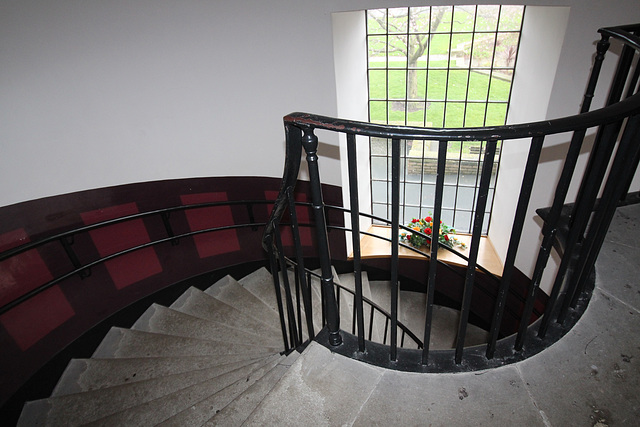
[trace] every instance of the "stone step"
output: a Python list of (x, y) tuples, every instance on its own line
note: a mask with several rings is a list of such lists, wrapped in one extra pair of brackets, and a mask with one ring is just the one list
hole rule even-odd
[[(374, 320), (371, 329), (371, 336), (369, 333), (371, 306), (365, 303), (364, 302), (363, 307), (365, 334), (365, 339), (381, 343), (382, 336), (381, 329), (383, 332), (384, 324), (380, 315), (376, 316), (374, 313)], [(355, 274), (351, 273), (338, 275), (341, 285), (355, 292)], [(367, 273), (362, 271), (362, 289), (363, 297), (372, 300), (372, 295)], [(351, 297), (346, 300), (352, 313), (354, 311), (353, 300)]]
[[(430, 349), (450, 349), (455, 347), (460, 315), (459, 310), (441, 306), (434, 305), (432, 320), (432, 326), (430, 338)], [(399, 320), (403, 322), (419, 339), (423, 340), (424, 335), (426, 310), (426, 294), (417, 292), (407, 291), (400, 291), (400, 297)], [(465, 340), (465, 347), (487, 342), (488, 332), (472, 324), (468, 324)]]
[(279, 372), (278, 366), (286, 357), (282, 356), (277, 359), (273, 360), (254, 371), (247, 378), (243, 378), (230, 386), (223, 389), (220, 392), (212, 394), (197, 402), (159, 424), (163, 426), (189, 426), (202, 425), (208, 420), (225, 409), (227, 406), (231, 405), (252, 389), (259, 386), (264, 383), (267, 378), (272, 375), (272, 371)]
[(247, 316), (231, 306), (215, 298), (196, 288), (190, 288), (169, 307), (173, 309), (192, 316), (221, 323), (233, 328), (254, 334), (272, 336), (270, 335), (281, 336), (279, 323), (269, 324), (263, 322)]
[(280, 345), (280, 338), (276, 335), (259, 335), (232, 328), (221, 323), (192, 316), (154, 303), (135, 323), (131, 329), (142, 331), (202, 339), (230, 342), (242, 344), (250, 344), (267, 347)]
[(88, 359), (75, 359), (71, 360), (51, 396), (57, 396), (94, 390), (166, 376), (205, 369), (217, 366), (228, 371), (253, 363), (258, 358), (250, 358), (246, 355), (235, 355), (222, 358), (208, 356), (168, 357), (101, 359), (94, 358)]
[[(53, 397), (27, 403), (18, 424), (20, 426), (49, 425), (60, 425), (71, 426), (82, 425), (130, 408), (146, 403), (210, 379), (231, 374), (222, 372), (217, 366), (206, 369), (177, 374), (95, 390), (79, 393)], [(236, 380), (246, 374), (246, 367), (241, 367), (233, 371), (236, 375)]]
[[(277, 426), (281, 425), (328, 426), (352, 425), (362, 406), (366, 402), (375, 386), (379, 382), (384, 370), (364, 363), (359, 363), (332, 353), (327, 349), (316, 343), (311, 343), (270, 392), (242, 425), (247, 426)], [(397, 424), (402, 425), (402, 413), (397, 413)], [(398, 412), (395, 408), (384, 408), (383, 410)], [(428, 424), (427, 418), (424, 423)]]
[(258, 298), (239, 284), (235, 279), (230, 276), (225, 276), (205, 290), (205, 293), (233, 307), (245, 315), (259, 321), (272, 325), (279, 325), (279, 320), (278, 313), (265, 304)]
[(115, 327), (110, 330), (96, 350), (92, 357), (97, 358), (120, 358), (198, 356), (208, 355), (217, 357), (238, 354), (252, 355), (254, 357), (279, 352), (282, 348), (270, 347), (258, 347), (240, 344), (173, 336), (125, 329)]
[(279, 363), (258, 382), (253, 385), (244, 392), (228, 405), (210, 419), (203, 425), (210, 426), (226, 425), (233, 426), (240, 425), (244, 422), (271, 391), (285, 374), (291, 365), (297, 360), (299, 353), (293, 352)]
[[(265, 268), (261, 268), (239, 280), (238, 283), (244, 288), (250, 292), (277, 313), (278, 311), (277, 301), (273, 284), (273, 278), (270, 272)], [(289, 271), (288, 276), (294, 307), (297, 313), (297, 299), (295, 289), (294, 271)], [(306, 312), (302, 300), (299, 305), (303, 320), (302, 324), (303, 340), (308, 338), (306, 323)], [(285, 302), (284, 280), (280, 274), (281, 295), (283, 307), (286, 309)], [(321, 323), (316, 321), (316, 316), (314, 316), (314, 332), (317, 333), (320, 329)]]
[[(276, 355), (263, 360), (257, 361), (251, 364), (195, 384), (146, 403), (129, 408), (87, 424), (85, 426), (106, 426), (129, 425), (133, 426), (150, 425), (156, 425), (165, 421), (179, 413), (183, 413), (205, 399), (214, 413), (225, 406), (262, 377), (266, 372), (270, 371), (282, 356)], [(193, 419), (181, 425), (200, 425), (210, 417), (205, 416), (201, 423)]]

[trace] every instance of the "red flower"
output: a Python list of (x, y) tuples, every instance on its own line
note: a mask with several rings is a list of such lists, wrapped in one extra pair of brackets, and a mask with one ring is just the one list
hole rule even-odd
[(445, 240), (448, 241), (449, 241), (449, 239), (448, 235), (445, 234), (444, 237)]
[(431, 222), (432, 220), (433, 219), (429, 216), (428, 215), (425, 219), (426, 222)]
[(412, 223), (417, 223), (418, 221), (418, 219), (414, 219), (416, 218), (412, 219)]
[(426, 228), (425, 230), (425, 234), (431, 235), (432, 231), (431, 228)]

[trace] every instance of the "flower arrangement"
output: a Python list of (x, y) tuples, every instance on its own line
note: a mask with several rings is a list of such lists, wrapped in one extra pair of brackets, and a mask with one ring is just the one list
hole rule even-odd
[[(404, 242), (406, 242), (417, 248), (418, 248), (424, 245), (430, 246), (432, 231), (433, 233), (433, 220), (431, 216), (428, 216), (424, 218), (414, 218), (407, 227), (417, 232), (423, 233), (426, 237), (420, 234), (402, 231), (399, 238)], [(455, 234), (455, 229), (451, 228), (440, 220), (439, 234), (438, 237), (439, 244), (452, 248), (459, 245), (462, 249), (466, 249), (466, 244), (451, 236), (451, 235)]]

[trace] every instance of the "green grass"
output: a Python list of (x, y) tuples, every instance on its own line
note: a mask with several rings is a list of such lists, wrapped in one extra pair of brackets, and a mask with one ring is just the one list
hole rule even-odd
[[(407, 124), (419, 126), (450, 127), (496, 125), (504, 124), (506, 116), (506, 104), (508, 100), (511, 82), (480, 72), (461, 69), (420, 69), (414, 71), (418, 87), (413, 97), (417, 102), (410, 102)], [(388, 87), (386, 83), (387, 79), (387, 70), (371, 69), (369, 75), (370, 117), (372, 121), (386, 123), (389, 108), (389, 123), (405, 124), (404, 100), (407, 96), (407, 70), (393, 69), (388, 70)], [(447, 66), (446, 61), (433, 62), (430, 67)], [(427, 101), (426, 120), (424, 105), (425, 97)], [(425, 68), (427, 64), (423, 61), (417, 65)], [(465, 109), (465, 96), (468, 102)], [(388, 98), (390, 102), (382, 101)]]

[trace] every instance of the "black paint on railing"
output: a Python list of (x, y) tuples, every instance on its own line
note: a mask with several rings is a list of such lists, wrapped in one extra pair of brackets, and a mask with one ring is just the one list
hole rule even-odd
[[(50, 280), (0, 307), (0, 315), (46, 290), (76, 275), (85, 278), (90, 276), (92, 268), (105, 262), (136, 251), (161, 244), (168, 243), (174, 246), (183, 238), (219, 231), (248, 228), (265, 227), (266, 223), (257, 223), (253, 221), (247, 224), (239, 224), (210, 228), (187, 232), (176, 235), (173, 231), (170, 221), (170, 213), (210, 207), (247, 205), (248, 206), (273, 204), (273, 201), (263, 200), (211, 202), (185, 205), (133, 214), (75, 228), (61, 233), (35, 240), (0, 253), (0, 262), (11, 258), (31, 250), (40, 248), (51, 243), (58, 242), (72, 264), (73, 269)], [(143, 244), (130, 247), (103, 257), (99, 257), (82, 263), (72, 247), (76, 236), (82, 235), (94, 230), (134, 220), (159, 217), (163, 223), (166, 233), (166, 237), (155, 239)]]
[[(312, 192), (312, 205), (315, 212), (326, 321), (330, 347), (359, 359), (364, 358), (371, 344), (365, 342), (364, 315), (359, 307), (364, 299), (357, 288), (355, 293), (357, 349), (355, 354), (348, 352), (353, 341), (350, 337), (341, 351), (340, 323), (330, 266), (331, 261), (319, 175), (316, 130), (346, 134), (348, 151), (351, 229), (353, 240), (356, 283), (361, 280), (359, 237), (368, 233), (359, 230), (359, 218), (366, 217), (391, 223), (391, 265), (390, 317), (385, 322), (385, 337), (390, 334), (387, 365), (395, 367), (406, 365), (398, 348), (397, 324), (398, 320), (399, 232), (405, 228), (400, 225), (400, 145), (403, 140), (435, 141), (439, 143), (438, 167), (433, 217), (440, 222), (447, 145), (453, 141), (479, 141), (485, 148), (479, 192), (475, 205), (472, 238), (468, 254), (466, 272), (455, 350), (448, 356), (440, 352), (433, 353), (438, 364), (457, 371), (471, 365), (479, 367), (517, 360), (540, 346), (551, 328), (556, 339), (563, 334), (565, 321), (580, 299), (584, 299), (587, 281), (592, 280), (593, 265), (618, 202), (627, 192), (640, 158), (640, 97), (638, 93), (640, 41), (640, 24), (599, 30), (603, 38), (597, 43), (597, 52), (579, 115), (525, 124), (478, 128), (438, 129), (374, 124), (295, 112), (285, 117), (287, 152), (282, 186), (263, 239), (265, 250), (274, 251), (273, 234), (286, 208), (286, 194), (294, 188), (299, 170), (302, 148), (306, 153)], [(491, 171), (498, 142), (504, 143), (510, 140), (521, 140), (507, 143), (530, 145), (502, 274), (499, 283), (487, 342), (480, 358), (477, 349), (467, 351), (464, 345), (477, 271), (486, 271), (477, 260)], [(518, 334), (505, 338), (499, 337), (517, 254), (542, 147), (547, 135), (572, 134), (569, 147), (554, 194), (553, 202), (542, 229), (542, 241), (519, 319)], [(359, 212), (356, 160), (356, 136), (390, 139), (392, 144), (391, 175), (392, 202), (391, 219), (381, 219)], [(530, 324), (535, 300), (552, 248), (557, 243), (562, 225), (569, 226), (563, 237), (561, 259), (543, 316), (537, 323), (537, 337), (534, 342)], [(429, 347), (437, 266), (444, 265), (438, 258), (437, 236), (433, 236), (426, 289), (427, 299), (424, 346), (417, 371), (433, 366)], [(591, 105), (606, 52), (613, 41), (623, 46), (605, 107), (590, 112)], [(588, 130), (596, 130), (595, 142), (583, 176), (576, 176), (576, 165)], [(576, 201), (568, 217), (562, 215), (571, 183), (580, 183)]]

